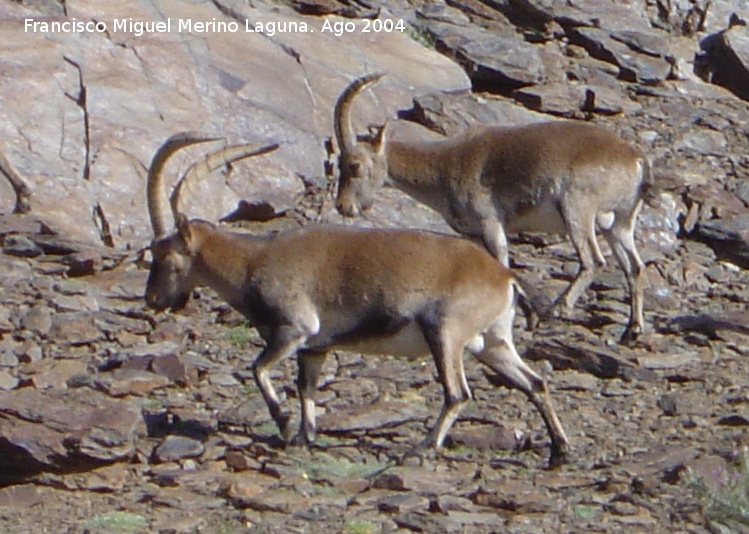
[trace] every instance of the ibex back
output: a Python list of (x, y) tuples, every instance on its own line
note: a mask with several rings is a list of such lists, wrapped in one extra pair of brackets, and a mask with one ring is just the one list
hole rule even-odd
[(555, 304), (570, 310), (592, 281), (596, 267), (606, 264), (596, 239), (596, 229), (601, 231), (626, 275), (630, 297), (630, 318), (622, 340), (632, 340), (644, 330), (643, 305), (644, 266), (634, 243), (634, 229), (643, 198), (648, 196), (652, 180), (648, 158), (614, 134), (591, 124), (569, 121), (555, 121), (516, 127), (475, 126), (458, 135), (443, 140), (423, 142), (388, 141), (386, 124), (371, 142), (358, 142), (350, 118), (351, 103), (358, 92), (381, 78), (383, 74), (371, 74), (355, 80), (342, 93), (335, 108), (334, 125), (340, 150), (337, 207), (344, 216), (357, 216), (371, 206), (377, 191), (387, 181), (440, 213), (455, 231), (481, 240), (488, 251), (504, 265), (509, 265), (506, 232), (531, 231), (568, 234), (579, 256), (581, 265), (577, 276)]
[[(177, 229), (168, 236), (159, 225), (165, 216), (151, 212), (156, 236), (151, 246), (153, 261), (146, 291), (146, 303), (156, 309), (184, 307), (194, 286), (210, 286), (254, 325), (267, 344), (253, 365), (256, 382), (283, 436), (294, 443), (310, 443), (315, 437), (314, 392), (327, 351), (340, 348), (370, 353), (415, 356), (432, 354), (444, 392), (444, 404), (438, 420), (422, 445), (438, 448), (471, 395), (463, 367), (463, 352), (466, 348), (510, 385), (524, 392), (541, 413), (551, 438), (551, 464), (563, 462), (569, 443), (548, 398), (545, 382), (522, 361), (513, 345), (512, 328), (517, 286), (509, 270), (499, 264), (482, 248), (463, 239), (419, 231), (371, 230), (331, 226), (313, 226), (268, 237), (258, 237), (232, 232), (204, 221), (189, 220), (177, 210), (178, 201), (171, 201)], [(271, 366), (291, 355), (298, 355), (299, 371), (297, 384), (301, 401), (302, 421), (300, 430), (294, 433), (269, 378)], [(153, 196), (163, 195), (160, 171), (149, 174), (149, 207), (165, 206)], [(174, 149), (175, 143), (167, 143), (153, 161), (163, 161), (163, 154)]]

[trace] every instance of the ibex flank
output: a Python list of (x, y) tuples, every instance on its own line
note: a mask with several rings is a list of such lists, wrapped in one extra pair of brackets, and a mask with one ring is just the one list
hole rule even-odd
[(506, 232), (531, 231), (568, 234), (580, 260), (580, 269), (574, 280), (555, 303), (554, 311), (571, 310), (594, 278), (595, 269), (606, 263), (596, 238), (596, 229), (604, 235), (626, 276), (630, 299), (630, 317), (621, 341), (631, 341), (644, 331), (643, 304), (644, 266), (633, 240), (636, 220), (644, 198), (649, 198), (653, 179), (647, 157), (613, 133), (591, 124), (571, 121), (554, 121), (515, 127), (489, 126), (472, 126), (462, 133), (440, 141), (389, 141), (387, 123), (370, 142), (358, 141), (352, 126), (350, 111), (353, 99), (361, 90), (380, 79), (384, 74), (370, 74), (355, 80), (339, 95), (334, 114), (335, 132), (340, 151), (337, 210), (345, 216), (357, 216), (371, 206), (378, 191), (386, 181), (440, 213), (456, 232), (479, 239), (490, 253), (504, 265), (509, 265)]
[[(311, 443), (316, 435), (314, 394), (326, 353), (332, 349), (348, 349), (365, 353), (415, 356), (432, 354), (445, 395), (441, 413), (421, 447), (438, 448), (471, 395), (462, 364), (464, 348), (504, 379), (505, 383), (523, 392), (541, 413), (551, 439), (551, 465), (562, 463), (568, 451), (568, 440), (550, 402), (545, 382), (522, 361), (513, 344), (512, 327), (518, 287), (511, 273), (479, 246), (459, 238), (412, 230), (371, 230), (331, 226), (312, 226), (263, 238), (237, 233), (200, 220), (189, 220), (179, 210), (179, 192), (184, 181), (197, 178), (228, 160), (268, 151), (272, 147), (230, 147), (231, 159), (222, 150), (209, 156), (210, 162), (198, 164), (181, 179), (170, 200), (176, 228), (169, 234), (164, 223), (166, 203), (161, 172), (167, 157), (181, 146), (207, 139), (185, 134), (172, 137), (157, 151), (148, 180), (148, 203), (155, 236), (151, 246), (153, 260), (146, 288), (146, 303), (155, 310), (184, 307), (194, 286), (209, 286), (253, 324), (266, 343), (253, 365), (255, 380), (283, 437), (294, 444)], [(270, 367), (293, 354), (298, 357), (298, 389), (301, 402), (301, 429), (293, 430), (270, 380)]]

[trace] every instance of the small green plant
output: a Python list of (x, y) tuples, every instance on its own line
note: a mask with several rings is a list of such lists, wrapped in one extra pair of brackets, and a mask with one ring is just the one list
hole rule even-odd
[(602, 510), (600, 506), (588, 504), (577, 504), (572, 507), (572, 510), (575, 516), (581, 519), (586, 519), (588, 520), (593, 519), (602, 513)]
[(143, 409), (151, 411), (157, 411), (163, 409), (164, 405), (163, 399), (154, 397), (151, 397), (144, 399), (142, 405)]
[(463, 456), (475, 453), (479, 451), (479, 448), (469, 446), (464, 444), (454, 444), (448, 446), (448, 452), (456, 456)]
[(247, 526), (245, 525), (239, 520), (235, 518), (222, 517), (218, 518), (209, 518), (207, 527), (205, 532), (209, 532), (212, 534), (241, 534), (247, 532)]
[(721, 467), (715, 469), (707, 475), (698, 476), (690, 471), (686, 478), (687, 486), (691, 489), (701, 506), (705, 519), (711, 522), (720, 522), (724, 520), (731, 520), (749, 526), (749, 448), (744, 447), (739, 453), (735, 461), (725, 468)]
[(385, 466), (379, 463), (354, 463), (345, 458), (336, 458), (326, 454), (316, 454), (312, 459), (303, 463), (302, 467), (306, 476), (312, 481), (337, 479), (344, 478), (365, 478), (374, 474), (382, 470)]
[(344, 534), (375, 534), (382, 531), (380, 525), (372, 522), (360, 520), (350, 520), (345, 522), (343, 529)]
[(267, 421), (252, 427), (252, 432), (262, 436), (269, 435), (273, 435), (278, 433), (278, 427), (275, 422), (271, 421)]
[(85, 523), (86, 530), (95, 532), (118, 533), (145, 532), (148, 530), (148, 522), (146, 518), (138, 514), (122, 511), (113, 511), (97, 515)]
[(249, 322), (245, 321), (243, 323), (230, 329), (226, 335), (228, 342), (232, 345), (238, 347), (243, 347), (249, 343), (251, 339), (250, 327)]
[(317, 434), (315, 438), (314, 445), (322, 449), (331, 448), (336, 446), (340, 444), (340, 440), (330, 435), (324, 434)]
[(250, 396), (255, 395), (260, 393), (260, 390), (258, 386), (254, 383), (246, 383), (243, 388), (243, 394), (246, 396)]
[(409, 25), (407, 31), (408, 35), (415, 41), (423, 46), (427, 48), (434, 49), (435, 47), (435, 39), (432, 33), (430, 32), (424, 27), (416, 25)]
[(335, 497), (340, 496), (345, 494), (344, 490), (330, 485), (322, 484), (311, 484), (308, 490), (310, 495), (325, 497)]

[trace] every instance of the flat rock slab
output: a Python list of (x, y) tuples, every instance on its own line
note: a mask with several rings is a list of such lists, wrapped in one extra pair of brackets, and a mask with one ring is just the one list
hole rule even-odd
[(749, 268), (749, 214), (742, 214), (729, 219), (717, 219), (703, 222), (698, 224), (695, 231), (697, 237), (711, 244), (719, 254), (745, 268)]
[[(592, 56), (617, 65), (620, 69), (620, 76), (625, 80), (643, 83), (660, 83), (667, 78), (672, 67), (663, 57), (650, 55), (649, 48), (657, 48), (657, 42), (662, 39), (665, 44), (665, 39), (655, 34), (628, 32), (611, 33), (607, 31), (595, 28), (580, 27), (569, 31), (572, 40), (586, 48)], [(644, 49), (649, 52), (643, 54)]]
[(154, 458), (159, 462), (170, 462), (187, 458), (199, 456), (205, 450), (201, 442), (184, 436), (170, 435), (160, 444), (154, 452)]
[(636, 355), (622, 346), (614, 350), (583, 342), (573, 345), (554, 340), (555, 341), (540, 341), (530, 348), (523, 356), (529, 360), (536, 361), (545, 359), (550, 361), (555, 369), (573, 369), (590, 373), (600, 378), (617, 378), (647, 380), (653, 380), (656, 376), (650, 371), (630, 362)]
[(420, 467), (400, 466), (392, 468), (375, 478), (372, 485), (376, 488), (398, 491), (412, 491), (430, 495), (446, 493), (460, 483), (469, 480), (474, 473), (465, 471), (436, 470), (428, 467)]
[(318, 418), (321, 431), (331, 433), (361, 431), (367, 431), (404, 424), (408, 422), (426, 419), (429, 415), (426, 406), (415, 406), (411, 404), (402, 402), (383, 401), (370, 405), (358, 407), (347, 410), (338, 410), (323, 415)]
[(437, 23), (430, 26), (430, 30), (438, 50), (453, 58), (462, 65), (473, 82), (484, 84), (493, 88), (511, 88), (529, 85), (541, 82), (546, 76), (545, 68), (538, 49), (517, 36), (511, 34), (506, 36), (475, 27), (460, 27), (449, 24)]
[(43, 500), (43, 496), (37, 487), (31, 484), (22, 484), (1, 489), (0, 492), (0, 508), (4, 507), (13, 508), (20, 508), (34, 506)]
[(526, 444), (527, 437), (523, 432), (519, 432), (514, 429), (492, 425), (480, 425), (475, 424), (457, 429), (452, 429), (447, 438), (446, 443), (452, 446), (461, 446), (475, 449), (494, 450), (504, 449), (505, 450), (518, 450)]
[(545, 69), (537, 49), (531, 45), (515, 39), (503, 39), (495, 37), (492, 41), (473, 41), (465, 42), (456, 49), (456, 59), (463, 64), (472, 80), (482, 82), (514, 87), (528, 85), (541, 82), (545, 76)]
[(688, 332), (700, 332), (711, 337), (715, 337), (722, 334), (726, 331), (734, 331), (745, 335), (749, 335), (749, 310), (746, 310), (715, 316), (704, 314), (676, 318), (672, 323), (673, 327), (681, 331)]
[(75, 469), (125, 459), (133, 455), (135, 439), (145, 434), (145, 426), (139, 406), (131, 402), (115, 400), (103, 394), (88, 389), (72, 390), (41, 390), (26, 388), (0, 395), (0, 472), (7, 472), (11, 469), (17, 473), (20, 466), (26, 466), (29, 474), (39, 471)]
[(579, 116), (582, 111), (608, 115), (613, 115), (637, 110), (638, 106), (631, 101), (623, 92), (617, 89), (604, 86), (586, 85), (575, 85), (569, 82), (555, 84), (541, 85), (516, 90), (513, 94), (517, 100), (529, 108), (540, 112), (569, 117)]
[(624, 28), (635, 29), (649, 29), (647, 15), (642, 8), (641, 4), (633, 0), (577, 0), (573, 2), (562, 0), (539, 1), (535, 0), (521, 0), (527, 4), (534, 4), (540, 7), (546, 4), (544, 11), (553, 17), (555, 21), (565, 27), (572, 26), (599, 26), (606, 29), (620, 29)]
[(712, 81), (731, 90), (744, 99), (749, 98), (749, 37), (746, 26), (736, 26), (704, 39), (702, 44), (710, 57), (710, 67), (713, 72)]
[(697, 354), (683, 353), (681, 354), (673, 354), (665, 355), (657, 354), (640, 357), (638, 358), (638, 362), (644, 369), (668, 369), (682, 367), (697, 362), (699, 359)]
[(448, 136), (456, 134), (463, 131), (472, 124), (501, 125), (506, 126), (523, 125), (554, 120), (551, 116), (528, 110), (507, 99), (495, 98), (487, 99), (465, 94), (459, 95), (455, 94), (433, 93), (414, 98), (414, 106), (411, 114), (414, 120), (427, 128)]

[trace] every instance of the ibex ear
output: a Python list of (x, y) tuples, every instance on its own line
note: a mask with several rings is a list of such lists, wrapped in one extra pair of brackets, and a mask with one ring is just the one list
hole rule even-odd
[(177, 228), (177, 232), (180, 237), (185, 244), (190, 247), (193, 238), (191, 226), (188, 218), (184, 214), (180, 213), (175, 213), (175, 223)]
[(382, 126), (378, 128), (373, 138), (372, 142), (372, 146), (375, 152), (383, 155), (388, 138), (390, 127), (390, 122), (388, 119)]

